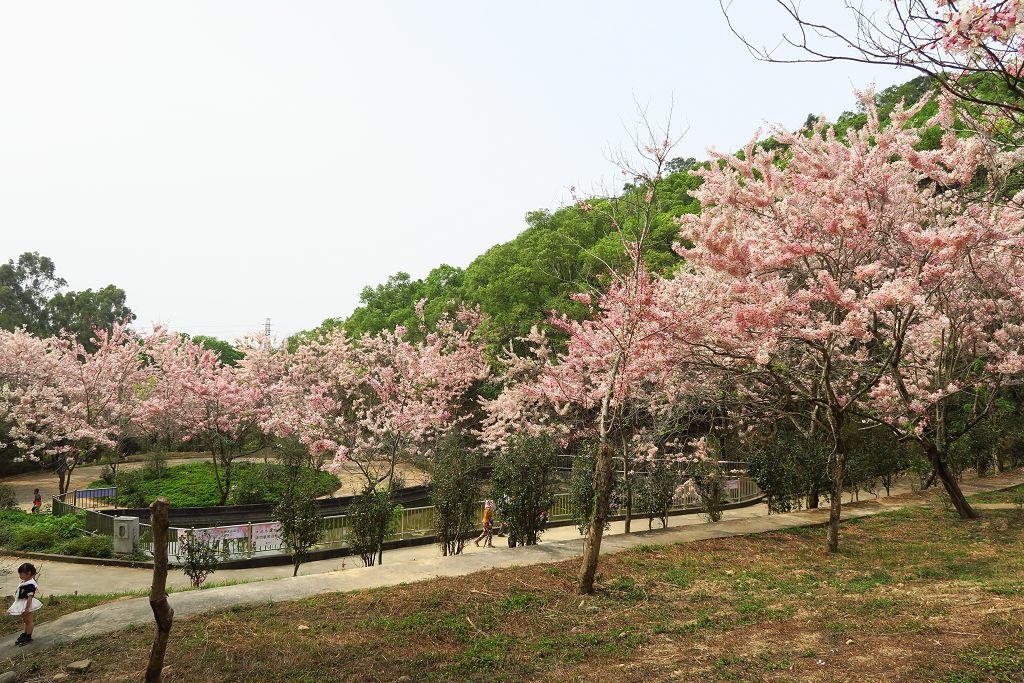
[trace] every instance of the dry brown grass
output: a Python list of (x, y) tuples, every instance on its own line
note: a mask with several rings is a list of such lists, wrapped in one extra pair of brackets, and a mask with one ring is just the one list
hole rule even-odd
[[(598, 594), (584, 599), (573, 594), (576, 562), (489, 571), (466, 577), (435, 580), (399, 587), (230, 610), (176, 622), (167, 656), (169, 681), (591, 681), (949, 681), (1024, 681), (1024, 584), (1024, 524), (1009, 511), (991, 512), (981, 522), (957, 522), (938, 509), (917, 509), (877, 516), (844, 526), (843, 553), (833, 557), (824, 553), (822, 531), (808, 529), (671, 546), (647, 546), (603, 559)], [(95, 662), (85, 681), (137, 681), (148, 655), (149, 627), (59, 648), (16, 663), (23, 681), (49, 681), (64, 663), (88, 656)]]

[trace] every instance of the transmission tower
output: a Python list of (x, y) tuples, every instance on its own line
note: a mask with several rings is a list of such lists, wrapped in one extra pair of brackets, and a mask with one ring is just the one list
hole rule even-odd
[(264, 328), (264, 332), (267, 337), (269, 337), (271, 333), (271, 320), (269, 317), (265, 319)]

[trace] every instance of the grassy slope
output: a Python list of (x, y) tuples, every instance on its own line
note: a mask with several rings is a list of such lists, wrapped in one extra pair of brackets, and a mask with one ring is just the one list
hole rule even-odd
[[(435, 580), (406, 586), (235, 609), (176, 622), (167, 656), (172, 681), (239, 681), (434, 680), (677, 680), (946, 681), (950, 683), (1021, 680), (1024, 675), (1024, 584), (1024, 522), (1012, 511), (991, 511), (979, 522), (957, 522), (937, 509), (914, 509), (847, 523), (842, 554), (831, 558), (823, 552), (822, 530), (808, 529), (674, 546), (647, 546), (602, 560), (600, 593), (585, 600), (573, 594), (576, 562), (492, 571), (467, 577)], [(136, 681), (148, 655), (151, 627), (132, 628), (118, 637), (79, 642), (17, 663), (24, 680), (49, 680), (62, 663), (88, 656), (94, 660), (90, 680)]]
[[(137, 485), (148, 504), (158, 496), (166, 496), (174, 507), (199, 507), (216, 505), (220, 499), (213, 465), (209, 462), (197, 462), (169, 466), (164, 469), (161, 478), (141, 480)], [(283, 488), (287, 468), (275, 463), (268, 464), (242, 461), (234, 464), (233, 473), (232, 497), (228, 503), (233, 503), (243, 487), (250, 485), (256, 485), (273, 494), (272, 498), (276, 500)], [(315, 491), (317, 496), (330, 494), (340, 486), (338, 478), (326, 472), (317, 472)], [(90, 488), (101, 488), (109, 485), (101, 479), (90, 483)], [(128, 476), (137, 476), (141, 471), (129, 471)]]

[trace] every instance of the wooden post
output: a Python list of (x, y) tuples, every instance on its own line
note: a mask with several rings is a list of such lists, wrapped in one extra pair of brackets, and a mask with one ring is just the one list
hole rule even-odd
[(156, 624), (156, 630), (150, 657), (145, 674), (145, 683), (161, 683), (164, 657), (172, 625), (174, 612), (167, 601), (166, 584), (168, 568), (168, 515), (169, 501), (161, 496), (150, 505), (150, 520), (153, 537), (154, 572), (149, 600)]

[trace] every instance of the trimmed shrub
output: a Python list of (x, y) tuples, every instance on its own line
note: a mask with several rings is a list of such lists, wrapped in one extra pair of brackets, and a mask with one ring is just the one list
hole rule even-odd
[(17, 506), (17, 500), (12, 486), (5, 484), (0, 484), (0, 509), (15, 509)]
[(498, 519), (506, 525), (518, 545), (534, 545), (543, 531), (547, 512), (550, 508), (557, 486), (555, 467), (556, 446), (552, 438), (545, 437), (516, 436), (495, 456), (491, 478), (493, 495), (497, 504)]
[(447, 556), (461, 553), (467, 540), (472, 537), (476, 527), (479, 510), (478, 500), (480, 495), (479, 458), (471, 452), (465, 440), (458, 436), (451, 436), (438, 443), (433, 460), (431, 495), (431, 503), (434, 507), (434, 530), (443, 555)]
[(52, 550), (57, 543), (58, 539), (57, 533), (53, 528), (39, 527), (23, 527), (15, 531), (12, 543), (12, 548), (16, 550), (39, 551)]
[(398, 526), (402, 508), (393, 502), (390, 491), (376, 489), (369, 484), (352, 502), (347, 511), (351, 526), (351, 550), (358, 555), (366, 567), (382, 563), (383, 542)]
[(66, 542), (64, 546), (64, 550), (65, 554), (83, 557), (108, 558), (113, 556), (113, 546), (111, 537), (103, 535), (97, 535), (95, 536), (84, 536), (76, 538)]

